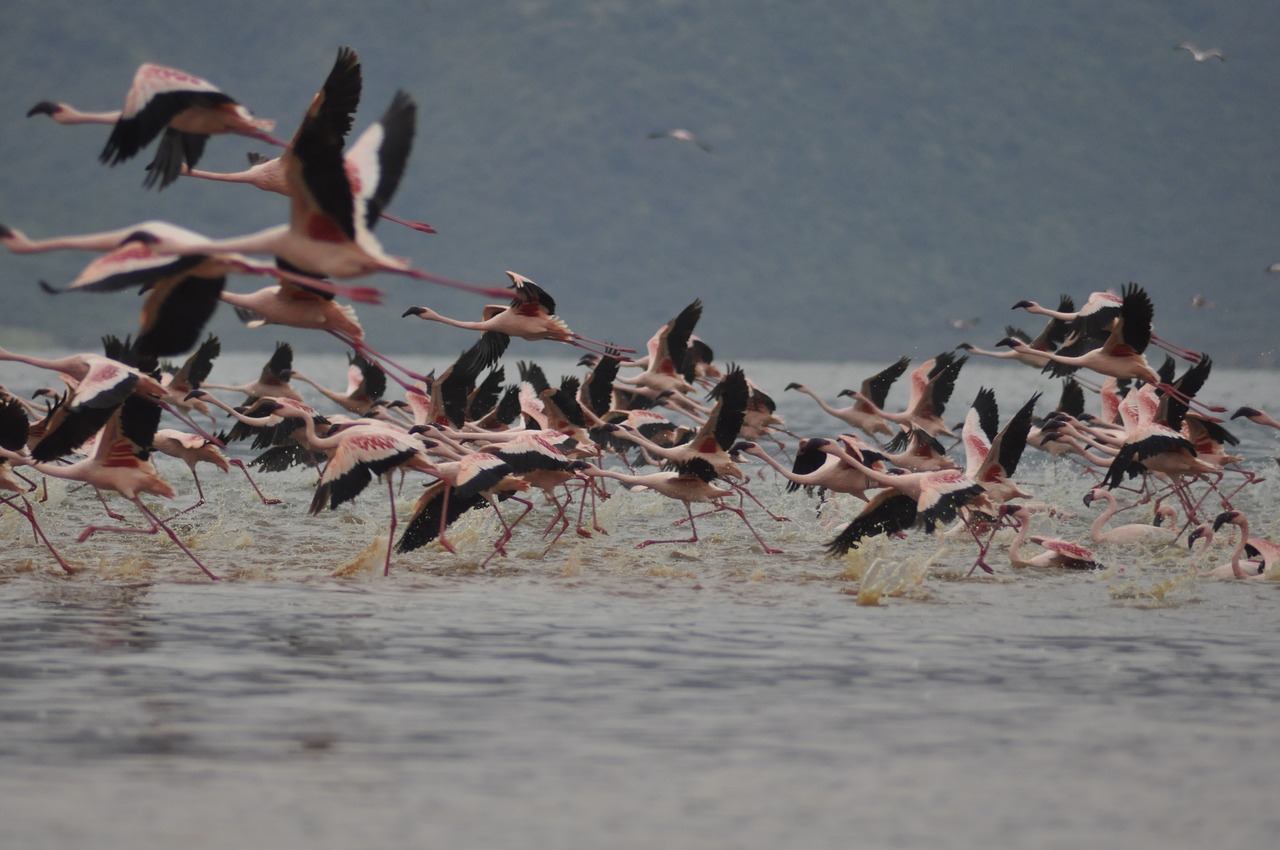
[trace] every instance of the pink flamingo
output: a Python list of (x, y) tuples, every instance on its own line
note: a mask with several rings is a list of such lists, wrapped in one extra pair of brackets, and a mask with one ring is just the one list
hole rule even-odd
[(229, 133), (245, 136), (283, 147), (283, 142), (267, 134), (275, 125), (274, 121), (256, 118), (242, 105), (206, 80), (173, 68), (147, 63), (137, 69), (122, 110), (111, 112), (82, 112), (65, 104), (42, 101), (28, 110), (28, 117), (42, 113), (62, 124), (112, 124), (113, 130), (99, 158), (104, 163), (114, 166), (133, 157), (163, 130), (164, 134), (143, 185), (149, 188), (157, 184), (162, 190), (177, 178), (183, 165), (194, 166), (200, 158), (209, 136)]
[(218, 579), (181, 540), (174, 531), (140, 499), (143, 494), (172, 499), (177, 493), (162, 479), (149, 459), (150, 443), (160, 416), (160, 408), (148, 400), (130, 397), (117, 407), (103, 428), (94, 455), (70, 464), (47, 463), (4, 450), (0, 450), (12, 463), (26, 465), (47, 476), (84, 482), (101, 491), (110, 489), (134, 504), (151, 525), (147, 528), (90, 525), (83, 530), (77, 539), (81, 543), (98, 532), (146, 534), (154, 535), (161, 529), (212, 580)]

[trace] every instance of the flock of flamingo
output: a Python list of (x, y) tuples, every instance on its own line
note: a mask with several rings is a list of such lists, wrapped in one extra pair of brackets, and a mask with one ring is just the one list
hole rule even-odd
[[(289, 143), (268, 135), (273, 126), (205, 80), (165, 66), (142, 65), (120, 111), (91, 113), (44, 101), (29, 111), (61, 123), (111, 125), (101, 161), (124, 164), (160, 137), (143, 185), (163, 189), (183, 177), (246, 183), (289, 198), (289, 223), (237, 238), (215, 239), (160, 220), (94, 234), (37, 239), (0, 225), (0, 242), (13, 253), (84, 249), (98, 255), (66, 288), (41, 284), (50, 294), (138, 290), (146, 294), (137, 331), (124, 340), (104, 336), (104, 351), (48, 359), (0, 349), (0, 358), (56, 372), (65, 388), (41, 390), (31, 399), (0, 391), (0, 501), (23, 516), (62, 571), (75, 571), (39, 524), (41, 479), (49, 476), (89, 484), (116, 525), (88, 525), (77, 541), (103, 534), (166, 534), (211, 580), (218, 577), (169, 524), (205, 504), (197, 464), (239, 468), (262, 503), (273, 504), (253, 477), (304, 464), (317, 470), (310, 514), (337, 510), (378, 479), (386, 486), (390, 521), (383, 572), (389, 574), (393, 558), (433, 545), (455, 552), (448, 529), (470, 510), (493, 510), (502, 529), (480, 566), (505, 553), (516, 528), (538, 505), (531, 490), (553, 514), (541, 530), (548, 552), (571, 526), (584, 538), (603, 532), (595, 508), (611, 486), (642, 487), (682, 503), (689, 534), (638, 544), (697, 543), (696, 519), (715, 512), (736, 515), (766, 555), (778, 552), (748, 519), (748, 509), (781, 521), (748, 487), (756, 460), (785, 478), (789, 489), (848, 494), (863, 504), (824, 546), (840, 556), (878, 535), (948, 534), (972, 537), (977, 551), (972, 570), (995, 571), (988, 559), (1001, 527), (1015, 530), (1006, 555), (1014, 567), (1094, 569), (1099, 560), (1086, 544), (1030, 534), (1037, 517), (1056, 508), (1033, 497), (1015, 476), (1027, 447), (1077, 464), (1087, 504), (1103, 501), (1089, 544), (1208, 547), (1226, 524), (1238, 528), (1230, 560), (1204, 575), (1247, 580), (1273, 573), (1280, 547), (1250, 534), (1247, 517), (1232, 504), (1242, 489), (1261, 480), (1227, 449), (1238, 442), (1219, 415), (1228, 411), (1197, 399), (1211, 374), (1211, 359), (1154, 334), (1152, 300), (1139, 285), (1091, 294), (1080, 309), (1065, 295), (1054, 310), (1026, 300), (1013, 306), (1047, 320), (1035, 338), (1014, 328), (990, 352), (967, 344), (930, 358), (909, 373), (910, 400), (903, 411), (884, 410), (890, 388), (911, 366), (905, 357), (845, 392), (851, 406), (835, 407), (803, 384), (789, 384), (840, 422), (843, 433), (788, 441), (773, 400), (735, 366), (717, 367), (710, 347), (693, 333), (703, 308), (696, 300), (655, 331), (644, 354), (570, 331), (549, 293), (524, 275), (507, 271), (510, 287), (492, 290), (433, 275), (383, 252), (371, 231), (382, 218), (428, 233), (432, 227), (386, 213), (411, 152), (417, 110), (411, 96), (398, 92), (382, 116), (347, 146), (363, 84), (357, 53), (344, 47)], [(379, 304), (382, 292), (351, 280), (388, 272), (497, 298), (476, 321), (457, 320), (416, 305), (402, 315), (478, 331), (480, 338), (440, 374), (419, 374), (369, 345), (351, 303)], [(244, 323), (322, 330), (349, 348), (349, 385), (334, 391), (294, 370), (290, 346), (279, 343), (257, 379), (237, 386), (209, 381), (220, 343), (205, 329), (220, 301), (230, 304)], [(1056, 408), (1037, 418), (1038, 392), (1002, 423), (994, 391), (980, 389), (959, 427), (943, 420), (958, 374), (972, 354), (1009, 359), (1062, 379)], [(552, 385), (537, 364), (520, 362), (518, 380), (509, 384), (501, 360), (511, 338), (554, 341), (581, 349), (584, 373)], [(278, 158), (251, 156), (248, 171), (220, 175), (195, 168), (210, 135), (247, 136), (282, 148)], [(165, 517), (142, 498), (177, 496), (152, 463), (157, 452), (186, 462), (198, 493), (196, 503)], [(425, 483), (400, 534), (396, 483), (417, 472)], [(270, 275), (274, 284), (247, 294), (226, 289), (228, 274)], [(292, 382), (308, 383), (333, 404), (325, 415), (305, 404)], [(251, 440), (257, 455), (249, 466), (222, 451), (233, 440)], [(1110, 527), (1113, 516), (1146, 504), (1155, 520)], [(144, 522), (131, 524), (102, 495), (113, 492), (134, 505)], [(1280, 422), (1251, 407), (1231, 416), (1278, 429)], [(1155, 369), (1144, 354), (1153, 344), (1171, 354)], [(1086, 389), (1097, 395), (1096, 412), (1086, 412)], [(217, 393), (244, 393), (235, 406)], [(400, 387), (402, 398), (390, 398), (388, 379)], [(166, 414), (181, 427), (159, 428)]]

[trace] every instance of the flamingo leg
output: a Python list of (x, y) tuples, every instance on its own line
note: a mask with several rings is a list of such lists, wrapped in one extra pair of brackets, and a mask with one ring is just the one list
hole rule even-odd
[(745, 512), (741, 509), (722, 504), (719, 504), (715, 512), (724, 511), (728, 511), (736, 514), (753, 534), (766, 554), (782, 554), (783, 550), (770, 547), (762, 538), (746, 517)]
[(194, 465), (191, 471), (197, 490), (198, 498), (196, 502), (190, 506), (171, 515), (165, 521), (170, 522), (174, 519), (191, 511), (203, 505), (206, 501), (198, 475)]
[[(15, 497), (0, 497), (1, 500), (27, 519), (31, 526), (36, 539), (42, 542), (53, 556), (64, 572), (68, 574), (75, 574), (79, 570), (69, 565), (56, 550), (35, 519), (33, 507), (23, 494), (16, 494)], [(22, 501), (24, 507), (20, 507), (11, 500), (16, 497)]]
[(389, 577), (392, 550), (395, 532), (397, 525), (397, 515), (395, 501), (395, 496), (394, 477), (389, 474), (386, 478), (388, 488), (390, 508), (390, 525), (386, 556), (384, 566), (384, 577)]
[(754, 502), (772, 519), (779, 522), (789, 522), (791, 518), (783, 516), (776, 515), (768, 508), (747, 488), (743, 485), (726, 480), (729, 486), (748, 497)]
[(637, 544), (635, 548), (640, 549), (645, 548), (649, 545), (671, 543), (696, 543), (699, 541), (690, 502), (683, 502), (686, 508), (687, 516), (692, 536), (687, 539), (683, 539), (647, 540)]
[(266, 497), (260, 489), (249, 472), (245, 464), (238, 459), (227, 458), (228, 463), (237, 467), (243, 472), (252, 488), (264, 505), (270, 505), (281, 504), (283, 500)]
[(77, 542), (83, 542), (97, 532), (149, 534), (154, 535), (158, 530), (163, 529), (167, 535), (211, 580), (219, 580), (219, 576), (210, 571), (180, 539), (174, 531), (138, 498), (130, 499), (151, 523), (150, 528), (145, 529), (108, 526), (87, 526), (77, 538)]

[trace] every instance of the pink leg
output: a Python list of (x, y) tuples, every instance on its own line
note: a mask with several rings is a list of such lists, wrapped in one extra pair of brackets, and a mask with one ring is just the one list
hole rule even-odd
[(664, 543), (697, 543), (699, 539), (696, 531), (696, 527), (690, 503), (685, 502), (687, 517), (690, 526), (692, 537), (685, 539), (647, 540), (635, 545), (637, 549), (644, 548), (650, 545)]
[(384, 566), (384, 577), (389, 577), (390, 563), (395, 531), (397, 526), (397, 517), (395, 501), (394, 477), (387, 474), (386, 479), (388, 487), (391, 517), (386, 558)]
[(191, 551), (167, 525), (138, 498), (130, 499), (151, 522), (151, 527), (147, 529), (114, 527), (90, 526), (85, 528), (76, 540), (82, 543), (97, 532), (155, 534), (159, 529), (163, 529), (170, 538), (211, 580), (219, 580), (218, 576), (210, 571)]
[(435, 228), (424, 222), (412, 221), (403, 219), (384, 212), (381, 217), (393, 222), (420, 232), (433, 234), (437, 232)]
[(245, 464), (241, 460), (228, 458), (228, 462), (241, 470), (245, 475), (252, 488), (264, 505), (272, 505), (281, 504), (283, 500), (271, 498), (267, 498), (260, 489), (250, 474)]
[(782, 554), (782, 550), (771, 547), (765, 543), (757, 531), (747, 519), (743, 510), (726, 505), (721, 504), (716, 511), (722, 510), (729, 511), (738, 515), (739, 517), (752, 533), (760, 544), (766, 554)]
[(727, 481), (729, 486), (750, 498), (754, 502), (773, 520), (781, 522), (786, 522), (791, 521), (789, 517), (777, 515), (771, 511), (762, 503), (743, 485), (735, 483), (731, 481)]
[(193, 466), (191, 470), (197, 489), (198, 500), (190, 506), (168, 517), (164, 522), (169, 522), (176, 518), (201, 506), (206, 502), (196, 470)]
[(26, 518), (30, 524), (37, 539), (43, 542), (65, 573), (72, 574), (79, 572), (77, 568), (71, 567), (60, 555), (40, 527), (34, 516), (34, 509), (25, 496), (17, 493), (16, 498), (21, 499), (24, 507), (20, 507), (12, 501), (12, 497), (0, 497), (0, 499)]

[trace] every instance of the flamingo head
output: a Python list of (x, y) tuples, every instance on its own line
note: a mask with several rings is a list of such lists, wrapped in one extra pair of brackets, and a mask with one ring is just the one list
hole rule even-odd
[(49, 101), (41, 101), (32, 106), (27, 113), (27, 117), (31, 117), (37, 115), (43, 115), (54, 116), (65, 108), (60, 104)]
[(1218, 531), (1224, 524), (1238, 524), (1242, 516), (1241, 512), (1232, 510), (1233, 511), (1226, 511), (1218, 515), (1214, 521), (1213, 526), (1213, 531)]
[(795, 389), (800, 389), (803, 385), (799, 383), (795, 382), (791, 382), (784, 387), (784, 391), (787, 391)]
[(1255, 417), (1260, 415), (1262, 412), (1255, 408), (1246, 406), (1238, 408), (1229, 418), (1233, 419), (1241, 417), (1250, 418)]
[(415, 316), (421, 317), (425, 315), (430, 315), (431, 311), (427, 308), (423, 307), (411, 307), (402, 314), (402, 317)]
[(1206, 540), (1206, 547), (1212, 543), (1214, 535), (1211, 527), (1207, 525), (1200, 525), (1188, 533), (1187, 542), (1187, 547), (1190, 551), (1196, 542), (1202, 538)]
[(1003, 347), (1016, 348), (1016, 346), (1020, 344), (1020, 341), (1012, 337), (1005, 337), (996, 343), (996, 347)]
[(1015, 303), (1011, 309), (1026, 309), (1037, 306), (1036, 302), (1028, 300), (1021, 300)]

